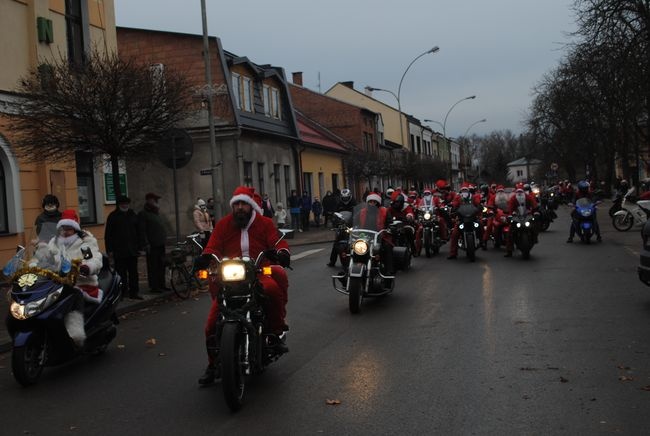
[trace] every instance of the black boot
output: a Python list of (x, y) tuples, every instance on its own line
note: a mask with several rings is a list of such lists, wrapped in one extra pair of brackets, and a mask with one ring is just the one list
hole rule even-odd
[(198, 383), (203, 386), (207, 385), (212, 384), (215, 380), (220, 378), (221, 374), (218, 366), (214, 364), (209, 364), (206, 369), (203, 375), (198, 379)]

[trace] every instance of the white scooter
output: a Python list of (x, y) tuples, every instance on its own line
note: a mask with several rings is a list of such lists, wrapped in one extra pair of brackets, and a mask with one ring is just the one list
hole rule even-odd
[(641, 226), (647, 221), (650, 214), (650, 200), (646, 200), (634, 201), (637, 199), (631, 195), (635, 190), (635, 188), (631, 188), (624, 196), (621, 206), (621, 210), (614, 213), (613, 218), (613, 226), (619, 231), (628, 231), (635, 225)]

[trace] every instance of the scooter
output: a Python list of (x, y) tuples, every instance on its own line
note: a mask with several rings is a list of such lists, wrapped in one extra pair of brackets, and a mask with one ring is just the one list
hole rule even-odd
[[(45, 366), (53, 366), (62, 364), (84, 354), (101, 354), (106, 350), (108, 345), (116, 336), (116, 326), (119, 322), (115, 310), (121, 296), (120, 276), (110, 268), (107, 256), (103, 256), (103, 266), (98, 276), (99, 286), (104, 292), (104, 297), (99, 304), (85, 303), (84, 323), (87, 338), (82, 348), (76, 345), (67, 332), (65, 319), (67, 314), (74, 309), (80, 292), (75, 285), (82, 259), (67, 259), (62, 255), (63, 260), (57, 268), (43, 261), (33, 262), (34, 250), (19, 247), (16, 254), (3, 269), (3, 273), (12, 285), (10, 311), (6, 321), (7, 329), (12, 340), (12, 371), (17, 382), (24, 386), (32, 385), (37, 382)], [(83, 250), (85, 258), (92, 257), (91, 249)]]
[(614, 213), (612, 224), (619, 231), (628, 231), (635, 225), (640, 226), (645, 223), (650, 215), (650, 200), (642, 200), (636, 201), (636, 198), (632, 196), (635, 188), (631, 188), (624, 197), (620, 205), (621, 209)]

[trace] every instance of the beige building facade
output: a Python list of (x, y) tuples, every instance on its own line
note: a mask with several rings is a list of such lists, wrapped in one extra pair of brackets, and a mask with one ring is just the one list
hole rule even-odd
[(22, 97), (16, 90), (20, 79), (45, 61), (53, 59), (62, 54), (72, 62), (83, 62), (84, 55), (94, 48), (100, 51), (113, 51), (117, 48), (113, 0), (0, 0), (0, 58), (12, 61), (4, 62), (0, 72), (0, 262), (6, 261), (14, 252), (16, 245), (26, 245), (31, 235), (35, 219), (41, 212), (41, 202), (44, 195), (52, 193), (58, 197), (61, 204), (60, 209), (73, 208), (80, 214), (83, 226), (93, 233), (103, 246), (103, 225), (106, 215), (112, 208), (112, 200), (105, 195), (104, 181), (101, 166), (97, 166), (90, 156), (72, 154), (68, 164), (27, 164), (16, 157), (12, 150), (13, 135), (8, 126), (8, 117), (14, 112)]

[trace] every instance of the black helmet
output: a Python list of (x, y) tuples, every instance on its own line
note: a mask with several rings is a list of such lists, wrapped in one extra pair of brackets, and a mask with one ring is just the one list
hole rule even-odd
[(584, 193), (585, 193), (589, 190), (590, 184), (585, 180), (581, 180), (583, 181), (578, 182), (578, 190)]
[(403, 208), (405, 200), (404, 195), (400, 194), (396, 196), (396, 197), (391, 203), (391, 207), (396, 210), (401, 211)]
[(54, 195), (50, 194), (46, 194), (48, 195), (45, 195), (42, 201), (42, 207), (44, 208), (46, 205), (51, 204), (56, 205), (57, 209), (60, 205), (58, 198)]
[(487, 195), (489, 191), (489, 186), (486, 184), (481, 184), (480, 187), (480, 191)]

